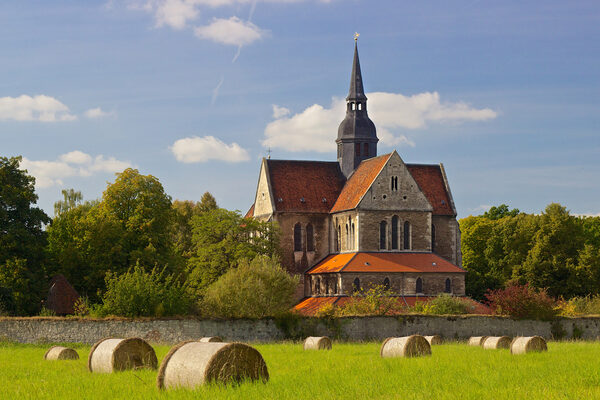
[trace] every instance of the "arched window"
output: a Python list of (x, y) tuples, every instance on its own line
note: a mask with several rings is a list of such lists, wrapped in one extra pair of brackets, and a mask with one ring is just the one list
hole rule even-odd
[(329, 278), (325, 278), (325, 293), (326, 295), (329, 294), (330, 287), (329, 282)]
[(445, 282), (445, 293), (451, 293), (452, 291), (451, 283), (451, 279), (449, 278), (447, 278)]
[(391, 285), (390, 283), (390, 279), (387, 277), (386, 277), (383, 282), (383, 285), (386, 290), (389, 290)]
[(380, 249), (386, 250), (385, 249), (387, 248), (386, 243), (387, 229), (387, 225), (386, 221), (381, 221), (380, 224)]
[(314, 235), (313, 228), (312, 224), (309, 223), (306, 227), (306, 241), (307, 251), (314, 251)]
[(399, 218), (398, 216), (394, 216), (392, 217), (391, 226), (391, 232), (392, 236), (391, 241), (391, 249), (396, 250), (394, 249), (398, 249), (398, 232)]
[(350, 246), (349, 247), (350, 238), (349, 225), (347, 224), (345, 225), (346, 231), (346, 250), (349, 250)]
[(368, 143), (364, 143), (363, 146), (363, 155), (365, 156), (369, 156), (369, 145)]
[(360, 143), (355, 143), (355, 156), (358, 157), (361, 155), (361, 151), (359, 150), (361, 150)]
[(333, 293), (331, 294), (337, 294), (338, 290), (338, 286), (337, 277), (334, 277), (333, 282)]
[(300, 223), (296, 223), (294, 227), (294, 251), (302, 251), (302, 246), (301, 229), (301, 225)]
[(341, 226), (338, 225), (337, 232), (336, 244), (337, 248), (336, 250), (339, 252), (341, 251)]
[(321, 278), (319, 277), (316, 278), (315, 287), (315, 294), (320, 294), (321, 290)]
[(435, 250), (435, 240), (436, 238), (435, 225), (432, 224), (431, 229), (431, 247), (433, 253)]
[(419, 293), (423, 293), (423, 283), (422, 278), (418, 277), (416, 281), (416, 293), (419, 294)]
[(398, 177), (396, 176), (392, 176), (391, 179), (391, 191), (397, 191), (398, 189)]
[(353, 222), (351, 225), (351, 242), (350, 249), (354, 249), (355, 247), (355, 225)]
[(361, 288), (360, 287), (360, 280), (358, 277), (354, 279), (353, 284), (353, 293), (355, 293), (360, 292)]
[(411, 242), (410, 238), (411, 239), (410, 235), (411, 235), (410, 223), (407, 221), (404, 224), (404, 230), (403, 234), (404, 244), (404, 249), (406, 250), (410, 249)]

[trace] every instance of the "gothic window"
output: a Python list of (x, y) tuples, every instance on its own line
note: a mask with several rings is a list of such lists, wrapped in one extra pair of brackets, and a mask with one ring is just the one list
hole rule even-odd
[(423, 283), (422, 278), (418, 277), (416, 281), (416, 293), (418, 294), (423, 293)]
[(338, 224), (337, 232), (336, 245), (337, 246), (336, 251), (339, 252), (341, 251), (341, 228)]
[(329, 294), (329, 290), (330, 288), (329, 283), (329, 279), (327, 278), (325, 278), (325, 293), (326, 295)]
[(452, 290), (451, 285), (451, 281), (448, 277), (445, 282), (445, 293), (451, 293)]
[(362, 103), (357, 103), (357, 108), (358, 110), (362, 110)]
[(350, 249), (354, 249), (355, 247), (355, 225), (353, 222), (351, 225), (351, 244)]
[(386, 277), (383, 282), (383, 285), (386, 290), (390, 290), (390, 279)]
[(409, 250), (410, 249), (411, 239), (410, 235), (411, 235), (410, 223), (407, 220), (404, 224), (404, 230), (403, 234), (404, 240), (404, 248), (405, 250)]
[(302, 246), (301, 229), (301, 225), (300, 223), (296, 223), (294, 227), (294, 251), (302, 251)]
[(398, 191), (398, 177), (396, 176), (392, 176), (391, 179), (390, 183), (391, 191)]
[(433, 253), (435, 250), (435, 240), (436, 238), (435, 225), (432, 224), (431, 229), (431, 247)]
[(346, 250), (349, 250), (349, 241), (350, 237), (349, 226), (347, 223), (345, 227), (346, 229)]
[(307, 251), (314, 251), (314, 235), (313, 228), (312, 224), (309, 223), (306, 227), (306, 241)]
[(387, 225), (386, 221), (381, 221), (380, 224), (380, 249), (384, 250), (387, 248), (386, 243), (387, 229)]
[(360, 292), (361, 288), (360, 287), (360, 280), (358, 277), (354, 279), (353, 284), (353, 293), (355, 293)]
[(331, 294), (337, 294), (338, 290), (338, 286), (337, 277), (334, 277), (333, 284), (333, 293)]
[(395, 250), (398, 249), (398, 232), (399, 218), (398, 216), (394, 216), (392, 217), (391, 226), (391, 231), (392, 235), (391, 242), (391, 249)]
[(363, 148), (363, 155), (365, 156), (369, 156), (369, 145), (368, 143), (364, 143)]
[(360, 143), (355, 143), (355, 156), (358, 157), (362, 154), (360, 154), (361, 152)]

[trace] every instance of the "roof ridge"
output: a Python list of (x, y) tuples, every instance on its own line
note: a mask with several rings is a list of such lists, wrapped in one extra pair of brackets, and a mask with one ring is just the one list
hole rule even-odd
[(348, 265), (348, 264), (352, 262), (359, 252), (354, 252), (354, 254), (345, 264), (338, 272), (340, 273), (344, 271), (344, 270)]

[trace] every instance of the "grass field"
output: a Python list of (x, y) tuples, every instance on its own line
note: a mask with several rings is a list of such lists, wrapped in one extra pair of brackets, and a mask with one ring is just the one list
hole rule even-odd
[[(255, 399), (354, 399), (600, 399), (600, 343), (582, 342), (549, 343), (549, 351), (545, 353), (513, 356), (506, 350), (485, 350), (456, 343), (432, 347), (432, 357), (408, 359), (383, 359), (379, 357), (379, 343), (349, 344), (335, 343), (332, 351), (303, 351), (300, 343), (254, 345), (265, 357), (271, 378), (267, 384), (246, 383), (232, 387), (210, 385), (194, 391), (182, 390), (160, 392), (155, 385), (156, 371), (139, 370), (112, 374), (90, 374), (85, 367), (90, 346), (74, 345), (82, 358), (77, 361), (44, 361), (43, 356), (49, 346), (0, 343), (0, 399)], [(155, 346), (160, 363), (168, 350), (168, 346)]]

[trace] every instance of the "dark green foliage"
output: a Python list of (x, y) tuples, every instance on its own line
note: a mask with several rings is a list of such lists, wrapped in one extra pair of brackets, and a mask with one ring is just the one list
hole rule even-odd
[(106, 277), (106, 290), (102, 299), (103, 303), (98, 312), (101, 316), (111, 315), (128, 317), (149, 316), (157, 317), (183, 315), (189, 314), (192, 302), (187, 292), (185, 285), (180, 283), (173, 275), (166, 275), (164, 269), (160, 272), (156, 267), (149, 272), (137, 265), (125, 274), (108, 273)]
[(206, 290), (202, 305), (205, 314), (212, 317), (255, 318), (278, 315), (287, 311), (293, 306), (294, 300), (293, 296), (298, 283), (298, 277), (289, 275), (279, 264), (278, 259), (262, 255), (255, 258), (250, 262), (242, 260), (237, 267), (228, 271)]
[(46, 235), (43, 229), (44, 224), (50, 223), (49, 217), (39, 208), (33, 206), (38, 198), (34, 191), (35, 179), (19, 168), (21, 157), (0, 157), (0, 286), (11, 292), (10, 296), (6, 293), (4, 306), (12, 309), (3, 311), (23, 315), (30, 315), (35, 314), (39, 311), (46, 287), (46, 279), (43, 269), (45, 258)]
[(551, 296), (569, 298), (575, 296), (583, 296), (600, 292), (600, 218), (594, 217), (582, 218), (570, 215), (566, 209), (558, 204), (550, 204), (541, 215), (519, 213), (516, 209), (508, 212), (508, 206), (502, 205), (479, 217), (471, 216), (460, 220), (463, 266), (467, 269), (466, 284), (467, 295), (482, 300), (487, 289), (499, 289), (514, 281), (524, 284), (529, 282), (534, 288), (547, 289)]
[(231, 268), (236, 266), (243, 259), (250, 260), (259, 255), (279, 256), (279, 232), (276, 224), (269, 222), (262, 222), (252, 218), (246, 219), (242, 217), (238, 211), (230, 211), (219, 208), (194, 215), (191, 219), (192, 235), (192, 255), (187, 262), (187, 273), (188, 281), (195, 293), (199, 295), (210, 285)]

